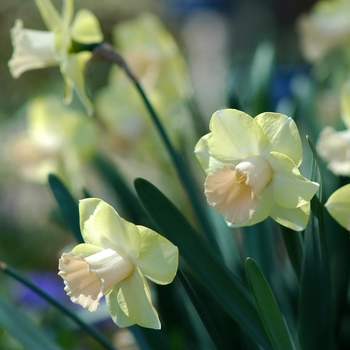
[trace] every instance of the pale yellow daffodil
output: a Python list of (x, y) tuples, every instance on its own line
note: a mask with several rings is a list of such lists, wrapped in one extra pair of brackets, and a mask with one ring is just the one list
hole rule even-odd
[(210, 122), (210, 128), (211, 132), (200, 139), (195, 148), (195, 153), (207, 175), (205, 182), (205, 193), (209, 204), (223, 215), (229, 226), (237, 227), (242, 226), (249, 226), (260, 222), (269, 216), (282, 225), (295, 230), (303, 230), (308, 222), (310, 210), (310, 201), (320, 186), (316, 183), (310, 181), (301, 175), (298, 168), (302, 160), (302, 148), (299, 133), (295, 123), (292, 119), (284, 115), (276, 113), (263, 113), (253, 118), (243, 112), (232, 109), (224, 109), (214, 113)]
[(330, 215), (343, 227), (349, 231), (350, 231), (350, 183), (340, 188), (333, 193), (328, 199), (325, 206)]
[(92, 119), (80, 111), (74, 110), (65, 106), (59, 96), (55, 95), (43, 95), (32, 100), (28, 103), (27, 112), (27, 129), (23, 134), (12, 141), (10, 148), (11, 159), (16, 165), (18, 173), (25, 179), (31, 182), (42, 183), (47, 183), (47, 177), (49, 173), (54, 173), (61, 177), (71, 190), (75, 193), (81, 193), (81, 189), (86, 185), (84, 182), (84, 166), (96, 153), (98, 138), (98, 130)]
[(329, 126), (325, 127), (321, 132), (317, 141), (316, 147), (319, 155), (327, 164), (327, 168), (337, 175), (348, 176), (350, 175), (350, 81), (343, 84), (341, 91), (341, 114), (342, 120), (347, 129), (340, 131), (336, 131), (333, 127)]
[(89, 51), (85, 50), (76, 53), (72, 53), (73, 41), (83, 45), (94, 44), (102, 42), (103, 36), (97, 19), (91, 11), (84, 9), (79, 10), (73, 19), (74, 10), (73, 5), (73, 0), (63, 0), (62, 14), (60, 15), (49, 0), (34, 0), (49, 31), (42, 31), (27, 29), (23, 28), (23, 23), (21, 19), (16, 20), (15, 25), (11, 30), (12, 41), (14, 48), (13, 54), (8, 63), (11, 73), (14, 78), (18, 78), (25, 71), (53, 66), (59, 66), (65, 82), (65, 102), (70, 103), (72, 99), (72, 91), (75, 87), (78, 96), (90, 115), (92, 112), (92, 104), (85, 91), (84, 69), (87, 62), (93, 54)]
[[(191, 98), (192, 90), (184, 58), (174, 39), (159, 18), (153, 14), (147, 13), (141, 13), (137, 18), (120, 22), (114, 27), (113, 34), (115, 46), (123, 57), (133, 73), (140, 82), (175, 145), (180, 147), (192, 137), (193, 128), (188, 107), (188, 99)], [(123, 153), (128, 152), (128, 147), (139, 147), (142, 143), (142, 149), (147, 148), (148, 154), (153, 153), (160, 155), (160, 148), (153, 133), (153, 126), (143, 103), (135, 90), (135, 86), (119, 67), (114, 67), (111, 71), (109, 85), (100, 91), (96, 99), (96, 111), (101, 119), (112, 132), (122, 141)]]
[(145, 277), (158, 284), (162, 285), (171, 283), (176, 274), (178, 266), (178, 249), (169, 241), (154, 231), (143, 226), (135, 225), (122, 219), (112, 207), (100, 199), (93, 198), (81, 200), (79, 204), (80, 222), (81, 230), (85, 243), (77, 245), (70, 253), (64, 253), (59, 262), (59, 274), (65, 281), (65, 290), (73, 302), (79, 304), (90, 311), (95, 311), (100, 303), (100, 299), (105, 295), (109, 312), (114, 322), (121, 327), (126, 327), (135, 324), (149, 328), (160, 329), (161, 326), (157, 312), (152, 303), (150, 290)]
[(316, 3), (309, 14), (305, 14), (300, 17), (298, 21), (298, 28), (301, 39), (301, 47), (306, 59), (312, 62), (322, 59), (326, 54), (335, 49), (341, 47), (348, 47), (350, 43), (350, 24), (349, 20), (350, 12), (350, 0), (339, 0), (327, 1), (323, 0)]

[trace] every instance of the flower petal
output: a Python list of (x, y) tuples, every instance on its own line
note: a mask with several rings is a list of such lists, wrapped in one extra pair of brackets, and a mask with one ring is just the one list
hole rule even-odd
[[(131, 319), (135, 323), (143, 327), (156, 329), (160, 329), (161, 327), (157, 311), (152, 304), (150, 292), (147, 282), (137, 268), (135, 272), (129, 277), (119, 284), (120, 288), (117, 295), (117, 301), (121, 309), (127, 317)], [(115, 318), (115, 314), (111, 314), (112, 318)], [(113, 311), (117, 311), (115, 307)]]
[(90, 11), (86, 9), (81, 9), (76, 13), (71, 29), (71, 35), (72, 39), (82, 44), (99, 43), (103, 41), (103, 35), (97, 17)]
[(143, 226), (137, 226), (140, 232), (142, 242), (139, 256), (132, 261), (139, 267), (142, 273), (148, 278), (154, 282), (160, 284), (167, 284), (173, 281), (177, 271), (178, 265), (178, 248), (175, 246), (168, 240), (154, 231)]
[(260, 204), (256, 207), (251, 219), (252, 220), (247, 220), (240, 223), (234, 224), (226, 220), (226, 224), (230, 227), (238, 227), (251, 226), (256, 224), (266, 219), (270, 214), (270, 207), (271, 205), (269, 197), (266, 195), (264, 190), (259, 194), (260, 200)]
[(257, 207), (260, 203), (260, 198), (252, 193), (252, 187), (246, 184), (247, 177), (241, 173), (232, 165), (228, 164), (221, 168), (217, 168), (213, 173), (207, 176), (204, 186), (205, 186), (205, 193), (208, 203), (216, 209), (219, 213), (224, 215), (225, 220), (234, 224), (236, 224), (247, 221), (250, 221)]
[[(61, 17), (59, 13), (53, 5), (50, 0), (35, 0), (36, 5), (46, 26), (49, 30), (53, 32), (54, 30), (62, 25), (62, 21)], [(72, 2), (72, 0), (67, 1)]]
[(350, 128), (350, 80), (347, 80), (343, 85), (341, 89), (341, 116), (344, 123), (349, 130)]
[(302, 159), (302, 145), (298, 129), (293, 119), (282, 114), (266, 112), (268, 113), (263, 113), (256, 116), (254, 120), (260, 125), (268, 141), (264, 154), (268, 154), (272, 151), (278, 152), (286, 155), (291, 158), (297, 167), (300, 166)]
[(106, 304), (112, 319), (115, 323), (117, 325), (120, 327), (127, 327), (131, 326), (135, 324), (135, 322), (127, 316), (125, 314), (120, 307), (118, 301), (118, 297), (119, 287), (121, 283), (120, 283), (114, 287), (109, 294), (106, 295)]
[(94, 198), (90, 198), (79, 201), (80, 224), (83, 237), (85, 242), (105, 248), (105, 249), (110, 248), (118, 251), (118, 248), (113, 248), (114, 245), (124, 250), (129, 255), (132, 257), (136, 257), (139, 253), (141, 246), (141, 239), (140, 234), (137, 228), (134, 224), (128, 222), (120, 217), (113, 207), (100, 199)]
[(318, 153), (323, 160), (327, 163), (327, 166), (334, 174), (346, 176), (350, 175), (350, 130), (346, 130), (337, 132), (331, 127), (325, 127), (321, 132), (318, 140), (316, 146)]
[(222, 161), (230, 162), (236, 165), (235, 161), (245, 158), (252, 155), (258, 155), (265, 147), (266, 143), (266, 139), (259, 125), (246, 113), (233, 109), (224, 109), (214, 113), (211, 119), (210, 124), (211, 135), (208, 140), (208, 144), (211, 154), (216, 158)]
[(23, 28), (23, 21), (18, 19), (15, 23), (14, 27), (11, 30), (11, 37), (14, 49), (13, 54), (8, 63), (11, 73), (14, 78), (18, 78), (23, 72), (30, 70), (43, 68), (51, 66), (57, 66), (58, 64), (54, 50), (54, 34), (50, 32), (33, 30)]
[(271, 152), (268, 159), (273, 170), (273, 178), (267, 187), (271, 186), (273, 198), (270, 199), (273, 200), (280, 206), (286, 208), (296, 208), (308, 203), (315, 194), (319, 188), (319, 184), (312, 182), (301, 175), (298, 168), (297, 168), (292, 160), (285, 155), (277, 152)]
[(64, 60), (60, 66), (61, 72), (65, 81), (66, 86), (64, 90), (65, 94), (65, 103), (70, 103), (72, 98), (72, 89), (75, 88), (78, 96), (82, 103), (86, 109), (88, 114), (92, 116), (93, 110), (93, 106), (91, 100), (88, 96), (86, 92), (85, 81), (85, 68), (87, 63), (91, 57), (92, 53), (88, 51), (83, 51), (76, 54), (71, 54)]
[(350, 231), (350, 183), (340, 188), (333, 193), (328, 199), (325, 205), (326, 208), (329, 213), (341, 226)]
[(72, 302), (78, 304), (92, 312), (96, 310), (100, 304), (100, 300), (103, 295), (103, 293), (99, 277), (95, 271), (90, 271), (88, 263), (82, 257), (78, 256), (71, 252), (72, 253), (64, 253), (59, 261), (59, 274), (64, 280), (66, 285), (64, 289)]
[(296, 231), (300, 231), (304, 230), (308, 222), (310, 213), (310, 202), (308, 202), (303, 205), (297, 208), (293, 208), (291, 209), (282, 207), (276, 204), (277, 203), (272, 203), (270, 216), (277, 222), (282, 225)]

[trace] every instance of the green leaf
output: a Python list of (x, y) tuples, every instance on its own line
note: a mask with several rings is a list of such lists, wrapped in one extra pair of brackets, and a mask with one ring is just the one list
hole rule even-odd
[(50, 339), (43, 330), (33, 323), (34, 322), (24, 314), (20, 312), (13, 306), (4, 300), (5, 299), (0, 298), (0, 322), (1, 326), (5, 329), (19, 342), (27, 349), (44, 350), (60, 350), (61, 348)]
[(300, 232), (293, 230), (282, 225), (280, 225), (281, 232), (283, 237), (284, 241), (289, 257), (291, 264), (298, 279), (300, 282), (302, 268), (303, 256), (303, 249), (304, 249), (302, 240)]
[(304, 257), (300, 282), (299, 303), (299, 325), (298, 330), (300, 343), (303, 349), (313, 350), (324, 349), (332, 349), (334, 329), (332, 319), (332, 304), (330, 280), (330, 267), (323, 221), (322, 185), (321, 176), (319, 169), (317, 154), (315, 148), (310, 139), (308, 139), (309, 144), (313, 155), (310, 179), (320, 184), (319, 190), (311, 201), (311, 210), (310, 219), (304, 235)]
[[(135, 179), (135, 185), (136, 191), (149, 214), (157, 226), (159, 232), (179, 247), (181, 257), (194, 274), (200, 279), (204, 287), (218, 303), (250, 336), (267, 349), (270, 349), (270, 344), (254, 306), (247, 290), (237, 277), (225, 266), (221, 258), (217, 255), (206, 241), (196, 232), (179, 211), (157, 188), (147, 181), (143, 179)], [(208, 301), (203, 301), (204, 306)]]
[(79, 220), (79, 213), (78, 204), (61, 180), (57, 176), (53, 174), (49, 174), (48, 179), (49, 185), (56, 201), (59, 207), (64, 220), (69, 228), (70, 228), (74, 236), (79, 244), (84, 242), (81, 234)]
[(274, 296), (265, 278), (260, 269), (253, 259), (247, 257), (246, 264), (246, 271), (251, 291), (256, 305), (261, 319), (272, 345), (274, 350), (291, 350), (295, 349), (285, 322), (280, 312)]

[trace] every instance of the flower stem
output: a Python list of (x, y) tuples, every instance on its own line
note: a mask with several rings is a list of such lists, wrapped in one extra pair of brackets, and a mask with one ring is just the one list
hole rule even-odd
[(124, 71), (133, 83), (148, 111), (156, 128), (159, 133), (175, 167), (179, 178), (186, 192), (203, 231), (209, 242), (216, 252), (220, 252), (218, 244), (213, 232), (212, 226), (208, 219), (207, 220), (208, 214), (204, 211), (203, 202), (199, 196), (199, 192), (192, 175), (185, 164), (183, 159), (173, 146), (167, 133), (161, 122), (159, 117), (148, 98), (144, 90), (138, 80), (132, 72), (123, 58), (114, 48), (113, 46), (107, 43), (103, 43), (94, 49), (92, 61), (99, 60), (105, 60), (119, 65)]
[(106, 349), (111, 350), (117, 350), (103, 335), (94, 328), (84, 322), (75, 314), (66, 307), (37, 286), (14, 269), (10, 267), (5, 263), (0, 261), (0, 270), (11, 277), (29, 288), (38, 295), (49, 303), (55, 307), (75, 322), (80, 327), (86, 331), (98, 342)]

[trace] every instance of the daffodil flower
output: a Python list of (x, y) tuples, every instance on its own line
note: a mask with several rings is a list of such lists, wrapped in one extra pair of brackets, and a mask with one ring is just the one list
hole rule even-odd
[(104, 39), (97, 19), (93, 13), (86, 9), (82, 9), (77, 12), (73, 21), (73, 0), (63, 0), (62, 14), (60, 15), (49, 0), (34, 0), (49, 31), (41, 31), (28, 29), (24, 29), (22, 20), (18, 19), (11, 31), (12, 42), (14, 47), (13, 55), (8, 63), (11, 73), (14, 78), (18, 78), (25, 71), (53, 66), (59, 66), (65, 82), (65, 102), (70, 103), (72, 99), (72, 91), (74, 87), (80, 99), (90, 115), (92, 112), (92, 104), (85, 91), (84, 70), (87, 61), (91, 58), (92, 52), (85, 50), (75, 53), (72, 52), (72, 48), (73, 42), (85, 45), (99, 43)]
[(302, 50), (307, 60), (314, 62), (322, 58), (331, 51), (340, 47), (347, 47), (350, 42), (350, 23), (348, 19), (350, 12), (350, 2), (346, 0), (337, 0), (335, 1), (318, 1), (311, 10), (310, 14), (305, 14), (300, 17), (297, 23), (299, 32), (301, 37), (301, 44)]
[(330, 215), (343, 227), (350, 232), (350, 183), (340, 188), (333, 193), (329, 198), (325, 204), (325, 206)]
[(157, 312), (152, 304), (150, 290), (145, 277), (158, 284), (169, 284), (174, 279), (178, 265), (178, 249), (169, 241), (151, 229), (141, 226), (137, 226), (122, 219), (112, 207), (100, 199), (93, 198), (80, 201), (79, 206), (81, 230), (85, 243), (77, 245), (70, 253), (64, 253), (59, 261), (59, 274), (65, 281), (65, 290), (73, 302), (79, 304), (90, 311), (95, 311), (100, 303), (100, 299), (105, 295), (109, 312), (114, 322), (121, 327), (126, 327), (135, 324), (145, 327), (157, 329), (161, 327)]
[(293, 120), (285, 115), (276, 113), (261, 113), (253, 119), (245, 113), (234, 109), (224, 109), (214, 113), (210, 122), (210, 128), (211, 132), (200, 139), (195, 148), (195, 153), (207, 175), (205, 182), (205, 193), (208, 203), (223, 215), (229, 226), (235, 227), (252, 225), (262, 221), (269, 216), (282, 225), (295, 230), (300, 230), (304, 229), (308, 221), (310, 210), (310, 200), (319, 188), (318, 184), (310, 181), (301, 175), (298, 168), (302, 160), (302, 147), (298, 130)]
[(348, 176), (350, 175), (350, 81), (348, 81), (343, 84), (341, 91), (341, 117), (343, 122), (347, 128), (346, 130), (336, 131), (333, 127), (329, 126), (325, 127), (321, 132), (317, 141), (316, 146), (319, 155), (327, 164), (327, 168), (337, 175)]

